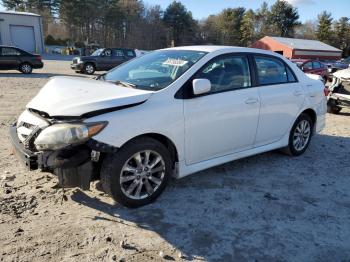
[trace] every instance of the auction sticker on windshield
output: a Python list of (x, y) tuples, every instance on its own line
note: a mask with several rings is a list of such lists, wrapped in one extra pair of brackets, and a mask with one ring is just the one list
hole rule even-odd
[(169, 58), (164, 62), (163, 61), (163, 65), (181, 66), (183, 66), (187, 64), (189, 62), (184, 60), (179, 59), (175, 59)]

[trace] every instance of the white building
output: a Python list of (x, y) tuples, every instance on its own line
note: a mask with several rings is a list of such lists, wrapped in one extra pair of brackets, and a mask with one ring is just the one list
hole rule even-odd
[(0, 11), (0, 45), (6, 45), (15, 46), (27, 51), (31, 52), (42, 53), (44, 52), (44, 45), (42, 25), (42, 20), (41, 16), (36, 14), (23, 12), (4, 11)]

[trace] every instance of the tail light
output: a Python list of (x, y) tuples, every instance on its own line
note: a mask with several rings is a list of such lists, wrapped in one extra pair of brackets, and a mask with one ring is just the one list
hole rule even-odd
[(36, 60), (41, 61), (42, 61), (42, 57), (39, 55), (40, 56), (36, 56)]
[(330, 91), (326, 86), (324, 89), (324, 95), (327, 97), (329, 95)]

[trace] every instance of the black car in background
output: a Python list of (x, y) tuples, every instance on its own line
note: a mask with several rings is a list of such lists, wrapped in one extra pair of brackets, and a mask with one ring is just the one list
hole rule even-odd
[(70, 67), (77, 72), (89, 74), (89, 75), (94, 74), (95, 71), (106, 71), (111, 69), (135, 57), (136, 57), (135, 51), (133, 49), (113, 48), (102, 48), (98, 49), (89, 56), (85, 56), (74, 58)]
[(33, 69), (43, 68), (43, 64), (41, 56), (36, 54), (32, 54), (16, 47), (0, 45), (0, 70), (18, 70), (25, 74), (31, 74)]

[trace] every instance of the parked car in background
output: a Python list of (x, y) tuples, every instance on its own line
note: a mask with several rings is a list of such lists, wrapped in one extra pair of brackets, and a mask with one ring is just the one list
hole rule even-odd
[(328, 100), (327, 107), (327, 111), (330, 113), (336, 114), (340, 112), (343, 108), (349, 108), (350, 110), (350, 68), (347, 69), (341, 70), (340, 70), (334, 73), (333, 75), (333, 79), (332, 83), (329, 87), (328, 89), (327, 100)]
[(32, 70), (35, 69), (43, 68), (43, 64), (41, 56), (37, 54), (33, 54), (23, 50), (16, 47), (0, 45), (0, 70), (17, 70), (25, 74), (29, 74), (32, 73)]
[(133, 49), (111, 48), (100, 48), (95, 51), (89, 56), (83, 56), (74, 58), (70, 67), (77, 72), (89, 74), (89, 75), (94, 74), (95, 71), (107, 71), (127, 61), (136, 57), (136, 53)]
[(11, 126), (11, 138), (17, 153), (29, 169), (41, 169), (56, 174), (61, 185), (88, 189), (92, 180), (100, 179), (104, 190), (120, 203), (130, 207), (145, 205), (155, 200), (164, 189), (171, 176), (179, 178), (227, 162), (268, 151), (281, 148), (290, 155), (297, 156), (305, 152), (313, 136), (325, 126), (326, 99), (322, 82), (311, 79), (286, 58), (272, 52), (258, 49), (220, 46), (187, 46), (165, 49), (151, 52), (119, 66), (96, 79), (65, 77), (53, 77), (28, 104), (16, 123)]
[(64, 48), (60, 48), (56, 47), (57, 48), (52, 49), (52, 54), (62, 54), (62, 49)]
[(346, 61), (338, 60), (340, 61), (332, 60), (324, 60), (320, 61), (322, 62), (327, 66), (328, 70), (329, 73), (332, 74), (338, 71), (339, 70), (347, 69), (349, 66), (349, 62), (347, 63)]
[(326, 65), (323, 63), (317, 60), (299, 59), (292, 59), (291, 61), (297, 65), (302, 71), (309, 74), (313, 74), (321, 76), (323, 80), (325, 83), (330, 79), (328, 70)]
[(349, 57), (342, 59), (341, 62), (348, 65), (349, 68), (350, 66), (350, 55)]

